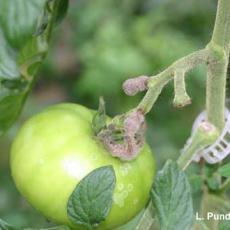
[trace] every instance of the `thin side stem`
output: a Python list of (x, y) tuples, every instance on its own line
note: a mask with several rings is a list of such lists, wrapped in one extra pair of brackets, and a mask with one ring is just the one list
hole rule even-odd
[(150, 201), (143, 214), (140, 220), (139, 221), (138, 225), (136, 226), (134, 230), (152, 229), (159, 230), (159, 228), (158, 223), (156, 218), (153, 218), (152, 212), (153, 214), (154, 212), (154, 210), (152, 202)]
[(225, 179), (227, 180), (223, 183), (221, 189), (220, 187), (220, 192), (226, 192), (230, 187), (230, 178), (227, 178), (229, 179)]
[(149, 112), (156, 101), (159, 95), (164, 87), (168, 82), (174, 78), (174, 74), (178, 71), (184, 70), (182, 71), (185, 73), (189, 71), (197, 66), (201, 64), (206, 64), (207, 60), (208, 60), (209, 50), (207, 49), (201, 49), (182, 58), (178, 60), (162, 72), (154, 76), (150, 77), (147, 93), (139, 104), (137, 108), (143, 111), (145, 114)]
[(211, 144), (218, 138), (219, 134), (219, 132), (217, 128), (210, 123), (206, 122), (204, 122), (199, 125), (199, 126), (195, 131), (190, 140), (188, 144), (186, 145), (177, 161), (178, 164), (182, 170), (185, 170), (192, 160), (195, 153), (198, 151), (203, 149), (207, 146)]
[(175, 94), (173, 102), (174, 107), (182, 107), (186, 105), (191, 104), (191, 99), (187, 93), (186, 89), (185, 78), (185, 73), (182, 71), (177, 71), (175, 72), (174, 81), (174, 90)]

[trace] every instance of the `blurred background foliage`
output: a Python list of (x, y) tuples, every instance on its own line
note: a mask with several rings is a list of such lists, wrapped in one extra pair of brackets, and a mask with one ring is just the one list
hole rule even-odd
[[(18, 122), (0, 140), (0, 218), (21, 227), (30, 226), (36, 227), (50, 225), (47, 221), (27, 204), (17, 191), (11, 179), (8, 164), (10, 145), (18, 129), (24, 120), (51, 104), (66, 101), (80, 103), (93, 109), (97, 108), (99, 96), (104, 96), (108, 114), (112, 116), (126, 111), (136, 106), (143, 95), (139, 95), (131, 98), (122, 93), (122, 82), (128, 78), (144, 74), (153, 75), (161, 71), (176, 59), (204, 46), (209, 41), (214, 24), (216, 5), (217, 0), (189, 0), (185, 1), (177, 0), (77, 0), (70, 3), (69, 11), (65, 20), (55, 31), (48, 57), (42, 67), (35, 85)], [(192, 105), (179, 110), (172, 108), (173, 92), (172, 84), (166, 87), (152, 111), (147, 115), (148, 125), (148, 133), (147, 138), (155, 153), (159, 169), (167, 158), (177, 158), (190, 132), (193, 121), (199, 112), (204, 109), (205, 101), (205, 78), (204, 69), (198, 68), (188, 75), (187, 82), (188, 91), (193, 100)], [(195, 202), (199, 199), (198, 193), (199, 189), (199, 178), (192, 176), (191, 183), (195, 180), (197, 186), (193, 187)], [(196, 170), (196, 166), (192, 165), (190, 171)]]

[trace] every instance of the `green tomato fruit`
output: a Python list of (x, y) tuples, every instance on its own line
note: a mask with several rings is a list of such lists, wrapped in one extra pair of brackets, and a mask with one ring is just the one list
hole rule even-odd
[(60, 104), (51, 107), (29, 119), (20, 130), (13, 144), (10, 159), (11, 169), (12, 175), (18, 189), (21, 193), (33, 206), (47, 217), (57, 223), (73, 226), (67, 216), (67, 202), (74, 189), (80, 180), (96, 168), (108, 165), (113, 165), (116, 176), (116, 185), (113, 197), (113, 204), (109, 214), (106, 219), (99, 227), (99, 229), (112, 229), (125, 223), (131, 219), (144, 208), (148, 201), (149, 195), (155, 172), (155, 160), (149, 147), (146, 143), (139, 155), (135, 160), (127, 162), (122, 162), (119, 158), (114, 158), (94, 136), (91, 126), (91, 122), (95, 111), (90, 110), (82, 106), (74, 104)]

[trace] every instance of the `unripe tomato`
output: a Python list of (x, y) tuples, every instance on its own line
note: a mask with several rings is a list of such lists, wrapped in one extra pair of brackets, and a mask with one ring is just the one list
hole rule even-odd
[(20, 130), (12, 146), (10, 161), (12, 174), (14, 180), (18, 189), (21, 193), (33, 206), (47, 217), (57, 223), (71, 225), (67, 215), (67, 202), (71, 194), (79, 181), (93, 170), (101, 166), (112, 165), (114, 168), (116, 176), (116, 185), (113, 197), (113, 204), (110, 212), (106, 219), (99, 227), (99, 229), (112, 229), (127, 222), (135, 216), (146, 204), (149, 198), (149, 194), (155, 171), (155, 163), (154, 158), (148, 145), (146, 143), (143, 149), (135, 160), (128, 162), (122, 162), (119, 158), (114, 158), (94, 136), (91, 126), (92, 119), (95, 112), (79, 105), (69, 103), (56, 105), (51, 107), (29, 119)]

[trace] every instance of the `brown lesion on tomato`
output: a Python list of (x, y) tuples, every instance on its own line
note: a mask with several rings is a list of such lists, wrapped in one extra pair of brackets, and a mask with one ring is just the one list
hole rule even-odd
[(121, 160), (128, 161), (135, 159), (142, 148), (145, 142), (145, 138), (146, 124), (144, 115), (142, 111), (138, 110), (134, 110), (126, 114), (115, 117), (107, 127), (107, 128), (100, 131), (97, 136), (111, 154), (112, 156), (120, 158)]

